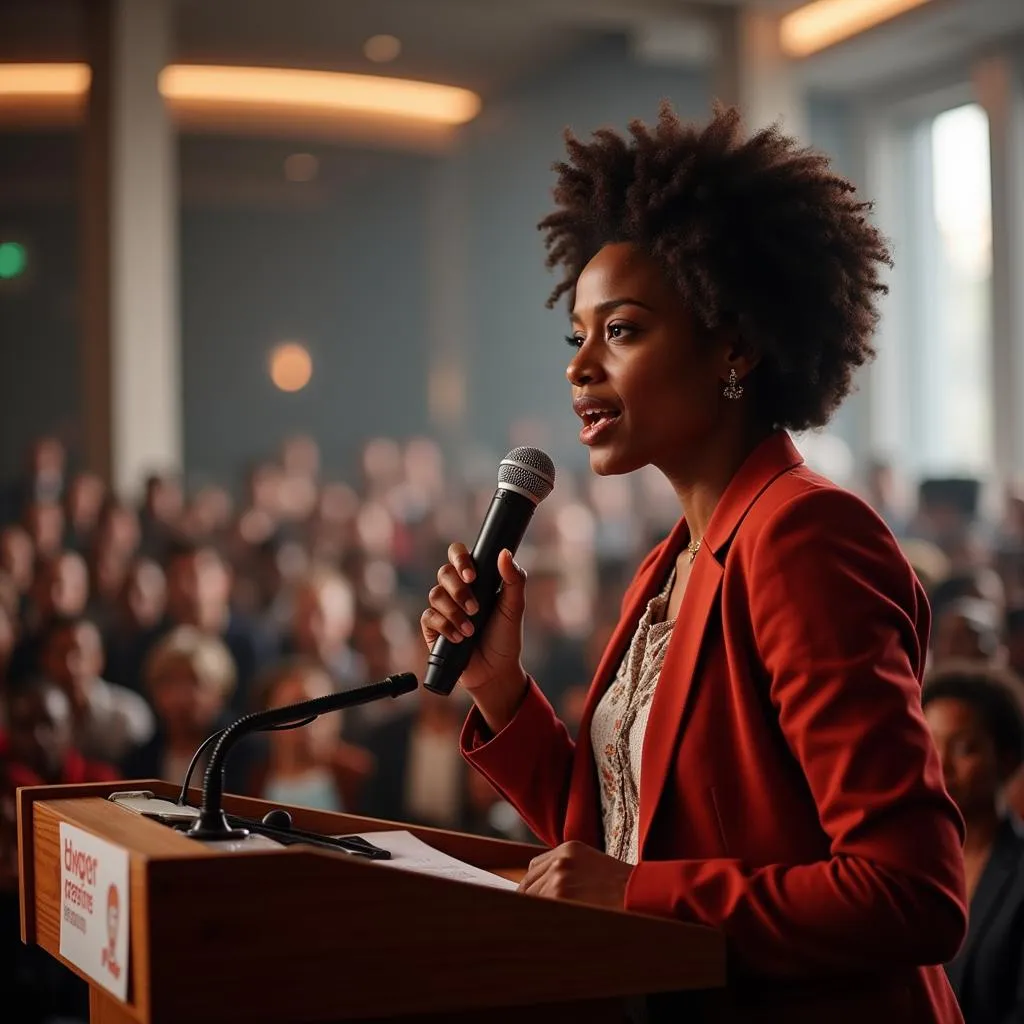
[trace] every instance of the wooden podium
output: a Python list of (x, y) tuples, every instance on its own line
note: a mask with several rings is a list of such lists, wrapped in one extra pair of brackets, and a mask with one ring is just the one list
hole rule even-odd
[[(168, 782), (144, 782), (21, 789), (18, 798), (22, 938), (60, 959), (60, 822), (75, 826), (129, 851), (130, 967), (126, 1004), (96, 985), (90, 989), (93, 1024), (267, 1022), (283, 1024), (380, 1019), (441, 1022), (622, 1022), (624, 999), (647, 993), (721, 988), (725, 980), (725, 939), (714, 930), (637, 914), (600, 909), (411, 873), (342, 853), (297, 845), (240, 854), (218, 851), (105, 799), (111, 792), (143, 788), (170, 800), (178, 794)], [(313, 810), (292, 809), (295, 826), (327, 835), (405, 828), (443, 853), (510, 878), (519, 878), (538, 847)], [(259, 819), (273, 805), (230, 795), (224, 800), (228, 812)]]

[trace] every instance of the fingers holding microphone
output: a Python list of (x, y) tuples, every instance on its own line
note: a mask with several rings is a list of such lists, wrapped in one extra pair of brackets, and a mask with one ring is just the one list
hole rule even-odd
[(430, 651), (423, 688), (442, 695), (449, 694), (458, 681), (470, 692), (489, 725), (505, 716), (521, 697), (526, 691), (526, 677), (521, 664), (525, 574), (513, 559), (537, 505), (554, 487), (554, 467), (550, 457), (535, 448), (515, 448), (499, 464), (498, 485), (471, 553), (461, 542), (450, 545), (447, 562), (437, 572), (438, 583), (428, 594), (428, 607), (421, 616), (421, 631)]
[[(525, 606), (524, 593), (526, 574), (507, 549), (502, 549), (496, 561), (502, 587), (493, 614), (483, 626), (482, 633), (460, 680), (469, 691), (497, 677), (521, 673), (522, 623)], [(476, 576), (471, 557), (463, 544), (455, 543), (449, 548), (449, 561), (440, 567), (437, 574), (438, 584), (428, 592), (428, 608), (422, 613), (420, 621), (423, 640), (432, 649), (439, 635), (455, 645), (477, 633), (472, 618), (480, 608), (470, 584)]]

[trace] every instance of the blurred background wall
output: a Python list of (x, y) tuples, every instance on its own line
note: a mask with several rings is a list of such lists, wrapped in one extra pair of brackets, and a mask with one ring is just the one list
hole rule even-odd
[[(702, 118), (714, 97), (762, 96), (762, 109), (747, 111), (753, 126), (779, 116), (880, 200), (880, 214), (896, 244), (901, 295), (880, 336), (896, 353), (864, 380), (831, 429), (860, 465), (880, 451), (914, 473), (995, 470), (998, 406), (1014, 404), (1021, 392), (1018, 352), (1012, 390), (999, 391), (996, 350), (1021, 345), (1017, 314), (992, 309), (991, 230), (981, 241), (978, 259), (951, 278), (973, 293), (943, 315), (922, 297), (945, 268), (926, 264), (939, 228), (923, 197), (936, 192), (929, 133), (948, 108), (975, 113), (975, 155), (958, 142), (961, 161), (988, 168), (987, 104), (1019, 104), (1019, 3), (932, 1), (816, 54), (757, 67), (765, 29), (800, 4), (577, 3), (506, 5), (461, 2), (357, 4), (168, 0), (162, 6), (168, 61), (357, 71), (437, 81), (472, 89), (482, 98), (479, 114), (446, 134), (354, 131), (343, 123), (311, 129), (274, 122), (179, 123), (173, 133), (177, 239), (181, 462), (191, 479), (232, 476), (288, 432), (309, 431), (319, 439), (328, 464), (344, 469), (365, 436), (427, 432), (502, 448), (515, 422), (528, 418), (557, 458), (580, 464), (563, 383), (563, 311), (547, 312), (542, 304), (551, 285), (535, 224), (545, 212), (562, 133), (653, 118), (664, 97), (685, 117)], [(82, 296), (83, 115), (26, 112), (0, 97), (0, 238), (24, 247), (26, 271), (0, 287), (0, 474), (15, 474), (30, 437), (56, 430), (76, 449), (88, 425), (80, 350)], [(67, 0), (6, 1), (0, 10), (0, 63), (88, 61), (91, 44), (84, 5)], [(294, 394), (275, 388), (267, 369), (273, 347), (289, 340), (305, 345), (314, 363), (309, 385)], [(398, 54), (384, 64), (365, 55), (367, 41), (384, 34), (397, 40)], [(974, 183), (976, 221), (992, 222), (988, 180)], [(983, 62), (997, 60), (1012, 83), (995, 96)], [(1021, 469), (1019, 443), (1005, 443), (1004, 471)], [(964, 211), (950, 230), (984, 232)], [(934, 319), (965, 324), (946, 339)], [(781, 81), (785, 100), (772, 106), (772, 83)]]

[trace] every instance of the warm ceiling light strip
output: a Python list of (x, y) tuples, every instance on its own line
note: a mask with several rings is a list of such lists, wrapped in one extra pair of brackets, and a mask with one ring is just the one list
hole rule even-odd
[(73, 63), (0, 64), (0, 97), (35, 98), (77, 96), (82, 96), (88, 91), (91, 78), (91, 69), (87, 64)]
[(171, 104), (197, 102), (227, 108), (231, 106), (270, 109), (292, 108), (309, 112), (361, 114), (398, 117), (449, 125), (463, 124), (475, 117), (480, 108), (480, 98), (468, 90), (439, 84), (366, 75), (288, 69), (195, 65), (170, 65), (160, 75), (160, 91)]
[(805, 57), (931, 1), (927, 0), (815, 0), (783, 16), (780, 23), (780, 40), (783, 51), (791, 57)]
[[(160, 74), (159, 89), (172, 107), (186, 108), (198, 106), (225, 111), (237, 109), (309, 113), (325, 115), (359, 114), (387, 118), (400, 118), (441, 125), (457, 125), (470, 121), (480, 111), (481, 99), (469, 90), (440, 84), (367, 75), (289, 69), (195, 65), (169, 65)], [(89, 90), (90, 68), (84, 64), (0, 64), (0, 100), (82, 96)]]

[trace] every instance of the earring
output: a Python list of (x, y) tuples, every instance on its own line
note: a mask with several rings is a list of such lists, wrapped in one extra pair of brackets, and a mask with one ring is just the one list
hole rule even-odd
[(735, 368), (731, 368), (729, 374), (727, 383), (723, 389), (723, 395), (726, 399), (733, 400), (738, 400), (743, 394), (744, 390), (743, 386), (738, 383), (738, 376)]

